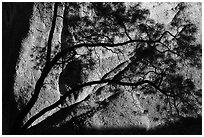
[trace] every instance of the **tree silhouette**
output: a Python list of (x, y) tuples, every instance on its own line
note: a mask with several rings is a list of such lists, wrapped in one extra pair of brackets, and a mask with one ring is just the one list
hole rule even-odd
[[(196, 25), (176, 15), (171, 22), (171, 28), (168, 30), (164, 24), (157, 23), (153, 20), (149, 18), (149, 10), (141, 8), (140, 3), (129, 4), (125, 3), (109, 2), (103, 3), (65, 3), (65, 13), (63, 17), (63, 24), (65, 28), (63, 32), (66, 36), (61, 44), (52, 52), (52, 40), (57, 16), (57, 10), (59, 3), (55, 3), (52, 25), (46, 49), (36, 50), (40, 57), (36, 58), (42, 67), (42, 73), (35, 86), (35, 91), (32, 97), (17, 119), (13, 131), (16, 133), (21, 133), (29, 127), (34, 121), (45, 113), (55, 108), (63, 102), (66, 98), (84, 87), (99, 84), (106, 83), (113, 86), (130, 86), (133, 91), (139, 90), (143, 96), (153, 95), (160, 97), (161, 103), (157, 107), (158, 112), (165, 113), (167, 119), (175, 117), (195, 116), (200, 114), (201, 102), (199, 98), (201, 98), (201, 90), (196, 87), (192, 79), (184, 76), (181, 72), (183, 63), (201, 69), (201, 44), (197, 43), (195, 35), (197, 31)], [(37, 100), (45, 79), (52, 69), (57, 69), (62, 64), (65, 66), (77, 58), (83, 62), (82, 66), (85, 70), (92, 69), (99, 61), (93, 58), (92, 54), (96, 48), (101, 48), (106, 52), (108, 51), (119, 56), (125, 55), (127, 59), (108, 72), (103, 75), (100, 80), (92, 81), (83, 81), (71, 87), (69, 92), (65, 93), (57, 102), (42, 110), (31, 118), (23, 125), (23, 121), (26, 116)], [(185, 9), (185, 3), (178, 4), (178, 13)], [(89, 94), (85, 99), (66, 108), (72, 108), (79, 104), (91, 96)], [(77, 49), (85, 48), (87, 52), (83, 54), (78, 54)]]

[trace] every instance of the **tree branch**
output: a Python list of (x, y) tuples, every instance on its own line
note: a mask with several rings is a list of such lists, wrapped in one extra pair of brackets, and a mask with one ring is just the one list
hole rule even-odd
[(50, 61), (51, 53), (52, 41), (55, 28), (56, 21), (57, 15), (57, 11), (58, 5), (57, 1), (54, 5), (54, 13), (53, 17), (52, 24), (48, 39), (47, 50), (47, 57), (46, 61), (48, 61), (45, 63), (49, 63)]
[(163, 33), (158, 40), (158, 41), (162, 41), (160, 40), (162, 39), (164, 35), (168, 33), (170, 35), (174, 38), (176, 39), (176, 36), (171, 33), (172, 32), (166, 31), (164, 32)]
[(155, 43), (159, 41), (146, 40), (138, 39), (136, 40), (131, 40), (119, 43), (114, 44), (108, 43), (83, 43), (72, 46), (58, 53), (53, 59), (50, 63), (52, 67), (55, 63), (57, 63), (58, 60), (69, 52), (70, 52), (82, 47), (101, 47), (99, 46), (104, 47), (115, 47), (122, 46), (126, 45), (130, 43), (141, 42), (148, 43), (146, 42), (151, 43)]
[(20, 130), (19, 130), (21, 127), (26, 116), (32, 108), (36, 102), (38, 98), (39, 94), (44, 82), (44, 80), (50, 71), (52, 67), (50, 67), (49, 62), (50, 64), (51, 48), (53, 36), (54, 31), (55, 27), (57, 13), (58, 3), (55, 3), (54, 8), (54, 13), (53, 17), (52, 26), (50, 32), (48, 41), (47, 56), (47, 61), (39, 79), (38, 80), (35, 86), (34, 94), (33, 95), (29, 101), (26, 105), (24, 109), (22, 110), (14, 123), (13, 127), (12, 132), (20, 132)]
[(128, 64), (126, 63), (130, 62), (126, 60), (126, 61), (123, 62), (118, 65), (110, 71), (104, 75), (101, 79), (102, 80), (106, 79), (110, 79), (111, 78), (107, 78), (111, 76), (112, 73), (112, 77), (114, 77), (113, 74), (114, 72), (115, 74), (118, 70), (119, 69), (122, 67), (124, 67), (126, 65)]
[(176, 108), (176, 112), (179, 118), (180, 114), (180, 113), (176, 103), (176, 97), (175, 93), (172, 88), (171, 86), (171, 92), (173, 95), (173, 103), (175, 110)]
[(155, 50), (163, 54), (166, 52), (170, 52), (178, 56), (180, 56), (180, 55), (169, 48), (168, 46), (161, 42), (158, 42), (161, 44), (168, 49), (163, 51)]
[[(47, 112), (55, 108), (63, 102), (67, 97), (68, 96), (78, 90), (84, 87), (89, 86), (96, 84), (102, 84), (107, 83), (112, 84), (116, 84), (124, 86), (132, 86), (136, 87), (143, 84), (149, 84), (159, 91), (167, 96), (170, 96), (163, 91), (156, 85), (152, 82), (147, 80), (136, 82), (138, 83), (133, 83), (117, 81), (113, 80), (105, 79), (106, 80), (93, 81), (82, 84), (75, 87), (68, 92), (63, 95), (57, 102), (53, 104), (48, 107), (45, 108), (31, 118), (26, 122), (22, 128), (22, 131), (26, 130), (35, 120)], [(74, 104), (70, 106), (68, 106), (73, 108), (74, 105), (75, 107), (75, 104)]]
[(133, 40), (132, 39), (129, 35), (127, 31), (127, 29), (124, 23), (122, 21), (122, 24), (124, 28), (125, 33), (129, 39), (129, 40)]
[(50, 71), (52, 67), (49, 67), (49, 65), (46, 65), (43, 70), (40, 77), (37, 82), (35, 86), (34, 94), (26, 105), (24, 109), (21, 111), (15, 122), (13, 126), (12, 132), (16, 133), (14, 132), (20, 133), (21, 131), (21, 126), (23, 125), (23, 121), (29, 112), (36, 102), (38, 98), (39, 94), (44, 82), (44, 80)]

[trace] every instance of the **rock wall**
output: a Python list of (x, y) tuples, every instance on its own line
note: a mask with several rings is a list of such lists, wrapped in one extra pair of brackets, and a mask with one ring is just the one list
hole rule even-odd
[[(40, 77), (43, 66), (42, 62), (46, 62), (42, 59), (46, 54), (46, 50), (46, 46), (50, 30), (52, 24), (51, 24), (53, 16), (54, 4), (52, 3), (35, 3), (33, 7), (33, 13), (30, 19), (30, 26), (29, 31), (27, 35), (23, 40), (21, 44), (22, 46), (20, 54), (19, 61), (16, 67), (16, 76), (15, 80), (14, 93), (19, 109), (22, 109), (32, 96), (35, 87), (34, 87), (39, 77)], [(57, 101), (60, 97), (58, 86), (58, 77), (61, 69), (53, 69), (45, 80), (43, 87), (41, 91), (38, 99), (33, 108), (32, 108), (25, 121), (37, 113), (44, 108), (52, 104)], [(52, 42), (52, 47), (58, 46), (61, 38), (62, 20), (61, 18), (57, 18), (55, 30)], [(35, 124), (42, 120), (54, 112), (50, 112), (37, 120), (32, 124)], [(62, 15), (62, 7), (58, 6), (58, 15)]]
[[(3, 133), (8, 134), (9, 130), (19, 111), (24, 108), (27, 103), (32, 96), (35, 85), (39, 77), (40, 77), (46, 51), (46, 46), (51, 25), (53, 13), (53, 3), (25, 3), (21, 4), (17, 3), (4, 3), (3, 6)], [(79, 122), (78, 123), (87, 128), (121, 128), (138, 126), (148, 130), (153, 125), (157, 125), (157, 122), (154, 122), (144, 110), (145, 102), (151, 99), (148, 98), (143, 101), (139, 100), (137, 91), (134, 92), (130, 89), (123, 88), (121, 93), (120, 93), (113, 99), (109, 100), (106, 107), (99, 110), (89, 112), (90, 107), (97, 108), (97, 102), (103, 101), (110, 97), (113, 93), (107, 85), (97, 85), (84, 88), (76, 96), (76, 98), (68, 97), (69, 105), (73, 104), (82, 100), (90, 94), (92, 94), (91, 98), (83, 102), (75, 108), (70, 109), (69, 107), (61, 108), (62, 109), (57, 108), (47, 113), (34, 122), (31, 129), (28, 133), (35, 134), (52, 134), (63, 134), (61, 132), (68, 134), (67, 130), (71, 129), (70, 125), (70, 121)], [(52, 70), (46, 79), (38, 99), (36, 103), (27, 116), (25, 121), (37, 113), (44, 108), (54, 103), (60, 98), (60, 94), (70, 91), (63, 86), (69, 85), (71, 88), (82, 81), (84, 82), (101, 79), (103, 75), (107, 73), (119, 64), (129, 58), (127, 57), (119, 57), (108, 52), (103, 52), (104, 48), (96, 48), (96, 51), (91, 52), (91, 57), (89, 57), (97, 60), (95, 68), (93, 70), (89, 69), (82, 70), (83, 65), (87, 65), (80, 62), (75, 65), (69, 63), (63, 71), (59, 67)], [(61, 17), (58, 17), (57, 20), (52, 45), (53, 43), (53, 49), (59, 49), (63, 37), (67, 37), (62, 33), (63, 27), (63, 21)], [(64, 16), (63, 6), (61, 4), (58, 9), (58, 15)], [(81, 80), (82, 73), (87, 76), (85, 79)], [(59, 78), (64, 72), (66, 77)], [(83, 60), (82, 58), (78, 57), (74, 58)], [(81, 53), (85, 54), (82, 48)], [(146, 106), (152, 107), (148, 103)]]
[[(114, 95), (113, 94), (114, 91), (110, 91), (110, 86), (105, 86), (100, 89), (99, 93), (94, 94), (87, 100), (71, 108), (67, 107), (60, 110), (37, 125), (32, 127), (28, 130), (27, 134), (84, 134), (81, 132), (83, 128), (92, 129), (96, 129), (100, 130), (107, 129), (137, 127), (143, 128), (145, 130), (150, 128), (150, 122), (147, 114), (144, 114), (144, 110), (141, 107), (139, 101), (133, 97), (131, 92), (127, 90), (121, 89), (121, 91)], [(105, 102), (100, 105), (98, 105), (98, 102), (102, 102), (100, 101)], [(115, 91), (116, 92), (119, 90)], [(99, 134), (101, 133), (96, 133)]]
[[(3, 101), (3, 134), (8, 134), (10, 129), (20, 110), (24, 108), (24, 107), (31, 97), (33, 93), (34, 87), (37, 81), (41, 74), (42, 65), (40, 64), (41, 54), (42, 49), (46, 49), (47, 42), (52, 20), (54, 4), (52, 3), (3, 3), (3, 22), (2, 20), (3, 30), (2, 34), (3, 36), (3, 76), (3, 92), (2, 94), (3, 98), (2, 103)], [(44, 108), (52, 104), (58, 100), (60, 96), (57, 83), (60, 69), (54, 69), (49, 75), (46, 79), (38, 100), (28, 115), (25, 121), (38, 112)], [(52, 43), (54, 48), (59, 45), (61, 39), (62, 19), (57, 17), (57, 19), (55, 30)], [(58, 15), (63, 14), (63, 7), (61, 4), (58, 8)], [(34, 122), (35, 124), (54, 112), (49, 113)]]

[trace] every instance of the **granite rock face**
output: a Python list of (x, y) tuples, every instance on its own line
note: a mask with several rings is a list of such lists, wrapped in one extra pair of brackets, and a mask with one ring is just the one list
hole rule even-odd
[[(45, 56), (47, 42), (51, 26), (53, 15), (54, 3), (34, 3), (30, 4), (26, 3), (20, 4), (14, 3), (13, 6), (9, 4), (2, 5), (12, 14), (8, 16), (4, 9), (3, 12), (3, 33), (3, 57), (3, 113), (3, 133), (8, 134), (10, 128), (16, 117), (12, 114), (18, 114), (25, 106), (33, 95), (35, 85), (39, 78), (45, 62), (44, 58)], [(85, 87), (75, 93), (71, 94), (62, 105), (46, 113), (35, 121), (26, 134), (76, 134), (83, 129), (94, 129), (98, 130), (103, 129), (138, 127), (145, 131), (162, 123), (157, 119), (153, 115), (160, 115), (155, 111), (156, 105), (152, 105), (157, 97), (146, 96), (142, 96), (141, 91), (126, 87), (101, 84)], [(116, 72), (123, 69), (127, 64), (122, 62), (128, 61), (128, 55), (119, 56), (109, 51), (103, 51), (104, 49), (100, 47), (90, 53), (90, 58), (96, 61), (94, 65), (90, 69), (89, 62), (85, 62), (85, 59), (76, 55), (73, 60), (68, 63), (63, 67), (57, 67), (52, 70), (46, 78), (38, 99), (34, 106), (26, 117), (25, 122), (44, 108), (49, 106), (59, 100), (61, 96), (77, 85), (86, 82), (99, 80), (118, 65), (123, 64)], [(59, 4), (58, 13), (57, 22), (56, 21), (54, 36), (52, 41), (53, 51), (60, 50), (60, 45), (67, 37), (63, 30), (66, 24), (63, 24), (64, 6)], [(75, 51), (79, 54), (86, 54), (86, 50), (82, 48)], [(201, 76), (199, 72), (199, 77), (197, 81), (199, 82)], [(115, 73), (113, 74), (108, 77), (113, 77)]]
[[(121, 91), (114, 90), (116, 91), (110, 91), (110, 86), (105, 86), (101, 88), (103, 89), (98, 89), (103, 91), (97, 91), (93, 94), (90, 97), (74, 107), (75, 108), (66, 107), (60, 110), (37, 125), (30, 128), (27, 134), (83, 134), (81, 130), (92, 129), (100, 130), (107, 129), (111, 129), (135, 127), (136, 128), (138, 127), (144, 130), (148, 130), (150, 127), (150, 120), (147, 114), (145, 114), (143, 109), (139, 101), (133, 97), (133, 93), (127, 91), (119, 90)], [(118, 92), (115, 94), (112, 92)], [(106, 98), (104, 95), (106, 92)], [(86, 135), (87, 133), (86, 132), (84, 131)], [(96, 133), (99, 134), (101, 133)]]
[[(30, 24), (29, 30), (26, 37), (22, 40), (21, 45), (22, 45), (20, 53), (19, 60), (16, 66), (16, 73), (14, 89), (14, 93), (19, 109), (23, 108), (32, 96), (36, 83), (40, 76), (43, 65), (39, 63), (43, 62), (41, 52), (45, 51), (46, 46), (51, 26), (52, 19), (53, 13), (53, 3), (35, 3), (33, 6), (33, 12), (29, 22)], [(58, 77), (61, 69), (56, 69), (51, 72), (45, 80), (43, 87), (41, 91), (38, 99), (34, 106), (31, 110), (27, 116), (27, 120), (28, 119), (37, 113), (44, 108), (52, 104), (57, 101), (60, 97), (58, 87)], [(53, 47), (58, 45), (61, 37), (62, 21), (61, 19), (57, 19), (54, 36), (52, 42)], [(35, 124), (42, 120), (49, 115), (54, 112), (50, 112), (37, 120), (32, 124)], [(58, 14), (60, 15), (62, 11), (59, 7)]]
[[(37, 81), (41, 74), (41, 67), (36, 60), (39, 56), (35, 49), (37, 48), (41, 49), (45, 48), (50, 28), (50, 24), (52, 17), (53, 3), (47, 3), (43, 4), (39, 3), (4, 3), (3, 18), (3, 71), (3, 112), (3, 121), (4, 129), (3, 133), (8, 133), (15, 119), (18, 114), (19, 110), (22, 110), (31, 97)], [(42, 109), (52, 104), (59, 99), (59, 94), (57, 81), (58, 77), (53, 77), (54, 74), (60, 73), (60, 70), (52, 72), (53, 76), (49, 75), (46, 80), (42, 92), (41, 92), (38, 100), (33, 108), (28, 115), (27, 119), (34, 115)], [(56, 28), (53, 41), (53, 44), (55, 47), (60, 39), (60, 33), (62, 26), (61, 20), (57, 19)], [(42, 117), (39, 121), (45, 118)], [(59, 16), (61, 11), (59, 9)], [(50, 87), (49, 83), (52, 85)], [(54, 81), (54, 83), (50, 83)]]

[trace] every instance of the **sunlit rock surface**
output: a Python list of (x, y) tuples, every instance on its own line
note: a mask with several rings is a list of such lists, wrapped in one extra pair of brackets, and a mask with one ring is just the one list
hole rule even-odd
[[(114, 95), (109, 86), (103, 85), (94, 86), (85, 87), (73, 98), (74, 95), (68, 99), (68, 104), (57, 108), (47, 113), (34, 122), (31, 128), (27, 133), (30, 134), (72, 134), (76, 131), (72, 131), (73, 128), (77, 131), (84, 128), (92, 128), (96, 130), (118, 128), (138, 127), (145, 131), (150, 129), (162, 123), (158, 117), (154, 117), (160, 115), (155, 111), (156, 105), (152, 105), (152, 101), (157, 101), (155, 98), (150, 96), (146, 97), (142, 97), (139, 91), (133, 93), (131, 89), (121, 88), (121, 91)], [(20, 43), (19, 56), (15, 56), (18, 60), (15, 66), (15, 72), (14, 95), (17, 105), (17, 107), (20, 111), (24, 107), (31, 97), (37, 81), (41, 74), (42, 67), (38, 64), (39, 59), (36, 60), (37, 54), (35, 48), (44, 49), (46, 45), (51, 25), (53, 13), (53, 3), (46, 3), (44, 4), (38, 3), (33, 4), (33, 10), (30, 18), (29, 19), (29, 28)], [(93, 51), (92, 58), (96, 58), (98, 62), (93, 70), (89, 69), (81, 71), (80, 69), (76, 74), (75, 68), (80, 64), (69, 66), (64, 70), (65, 76), (59, 79), (62, 70), (60, 69), (52, 71), (50, 75), (46, 78), (45, 83), (42, 89), (38, 100), (28, 115), (26, 120), (27, 120), (44, 108), (52, 104), (58, 100), (60, 96), (69, 91), (69, 89), (62, 89), (64, 85), (72, 86), (70, 82), (75, 82), (80, 79), (77, 74), (83, 74), (85, 78), (81, 82), (86, 82), (101, 79), (103, 75), (107, 73), (119, 64), (129, 59), (127, 56), (119, 56), (115, 55), (109, 51), (107, 52), (103, 52), (104, 48), (96, 48), (97, 54)], [(57, 18), (57, 22), (54, 35), (53, 44), (54, 47), (58, 45), (61, 40), (62, 18)], [(200, 83), (201, 74), (197, 71), (184, 68), (185, 71), (190, 71), (190, 73), (195, 73), (199, 78), (195, 78), (199, 87)], [(67, 107), (85, 99), (90, 94), (90, 99), (84, 101), (80, 104), (73, 108)], [(166, 18), (167, 14), (174, 16), (174, 12), (166, 13), (169, 11), (165, 11), (163, 15), (165, 20), (171, 20)], [(59, 15), (63, 15), (63, 7), (58, 8)], [(101, 102), (106, 100), (104, 104), (99, 106), (98, 102)], [(158, 3), (155, 6), (160, 9), (161, 7)], [(166, 4), (169, 9), (174, 6)], [(76, 52), (85, 52), (83, 49)], [(10, 48), (15, 48), (14, 45)], [(69, 76), (70, 73), (74, 76)], [(16, 17), (15, 20), (19, 20)], [(16, 27), (20, 27), (17, 24)], [(5, 124), (8, 121), (4, 121)]]
[[(18, 105), (18, 109), (22, 110), (31, 97), (34, 91), (35, 85), (41, 74), (42, 67), (38, 64), (39, 62), (39, 53), (35, 49), (39, 48), (40, 49), (45, 48), (46, 46), (51, 25), (53, 13), (53, 3), (47, 3), (43, 4), (39, 3), (35, 3), (33, 6), (33, 12), (29, 22), (30, 27), (26, 37), (22, 40), (21, 44), (21, 48), (18, 62), (16, 66), (16, 72), (14, 88), (14, 94)], [(41, 91), (38, 99), (34, 106), (31, 110), (27, 116), (27, 120), (28, 119), (37, 113), (44, 108), (52, 104), (57, 101), (60, 97), (58, 87), (58, 77), (53, 76), (59, 74), (60, 70), (56, 71), (56, 70), (52, 72), (53, 75), (49, 75), (46, 79), (44, 83), (45, 83)], [(62, 27), (62, 21), (59, 17), (57, 20), (52, 46), (56, 46), (60, 40), (60, 34)], [(36, 120), (33, 124), (35, 124), (42, 120), (49, 115), (53, 113), (54, 110)], [(59, 15), (61, 11), (62, 12), (59, 7)]]

